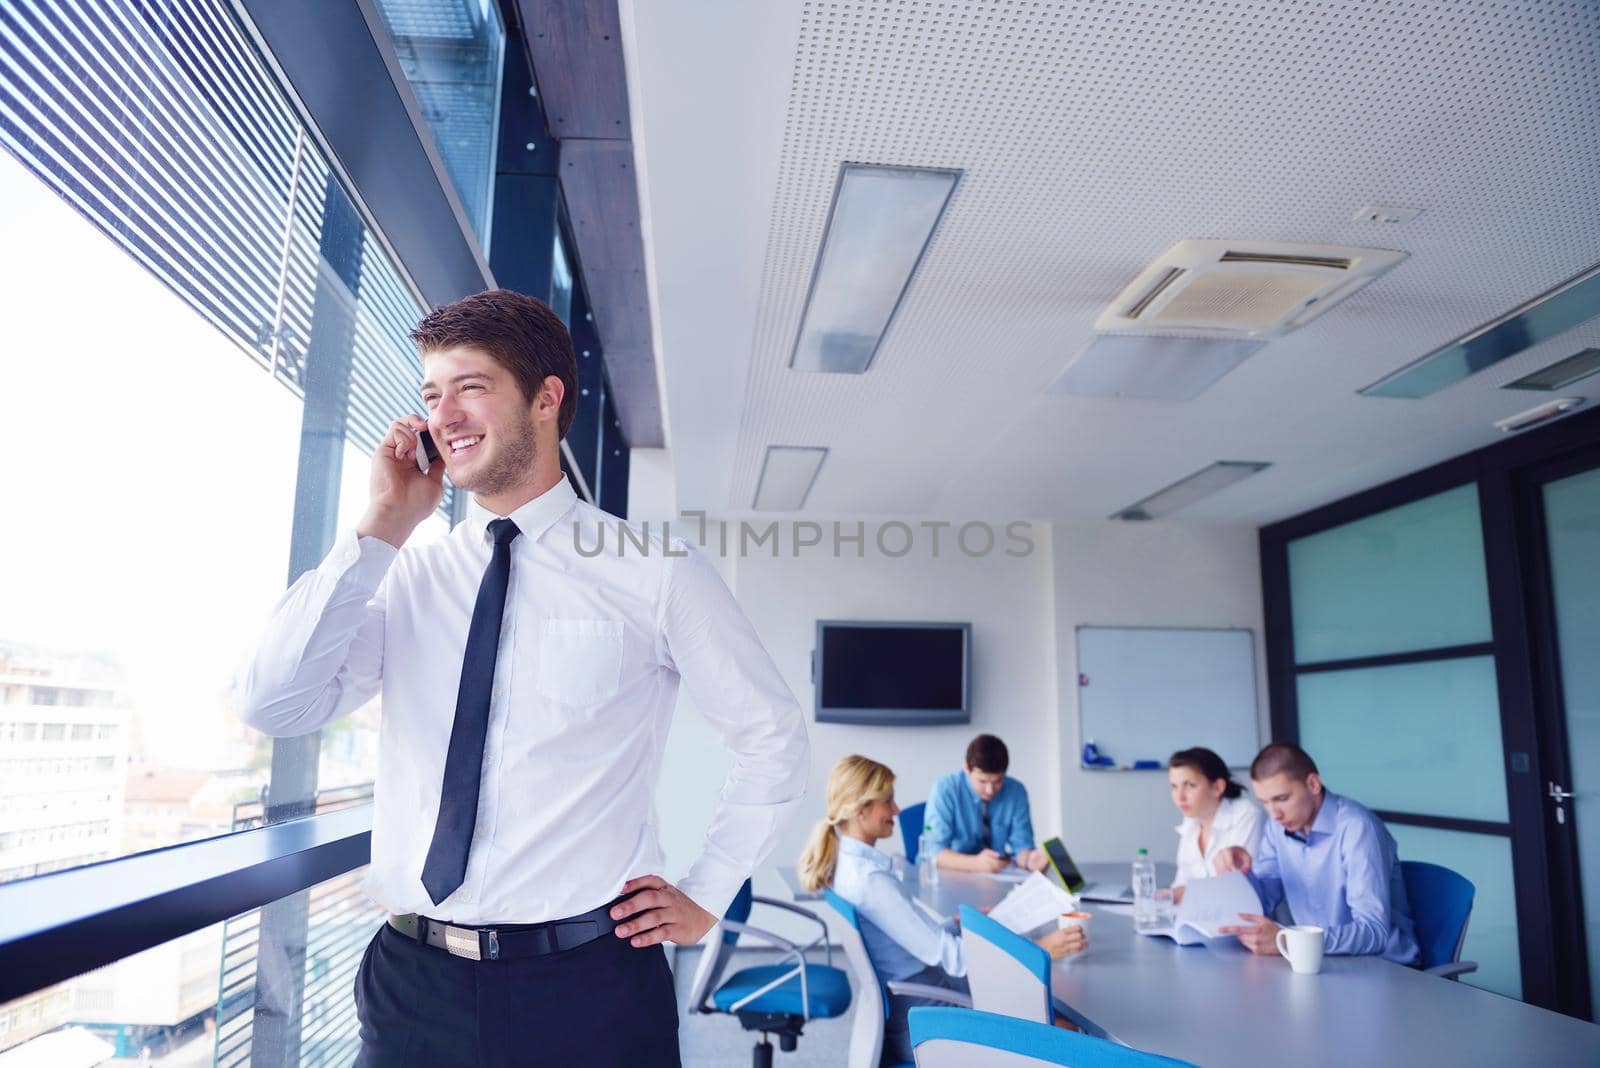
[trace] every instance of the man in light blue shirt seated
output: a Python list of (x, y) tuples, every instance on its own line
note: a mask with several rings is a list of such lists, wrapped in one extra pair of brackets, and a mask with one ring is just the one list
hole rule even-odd
[[(1270, 914), (1284, 901), (1295, 923), (1324, 928), (1324, 952), (1331, 955), (1380, 955), (1399, 964), (1416, 964), (1420, 955), (1394, 840), (1380, 819), (1361, 804), (1325, 789), (1313, 759), (1296, 745), (1274, 742), (1259, 753), (1251, 767), (1252, 788), (1274, 821), (1263, 830), (1254, 858), (1242, 847), (1232, 846), (1217, 857), (1217, 870), (1246, 872), (1261, 896), (1264, 912)], [(1264, 915), (1240, 914), (1251, 924), (1221, 927), (1258, 955), (1276, 955), (1279, 925)]]
[(932, 836), (939, 868), (996, 873), (1013, 862), (1029, 871), (1042, 871), (1048, 862), (1044, 851), (1036, 848), (1027, 793), (1021, 782), (1006, 776), (1010, 756), (1003, 742), (993, 735), (983, 734), (974, 738), (967, 748), (965, 769), (945, 775), (935, 782), (925, 809), (925, 832)]

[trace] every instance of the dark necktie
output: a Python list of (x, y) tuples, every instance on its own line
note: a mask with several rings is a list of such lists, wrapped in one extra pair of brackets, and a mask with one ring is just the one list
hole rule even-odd
[(464, 882), (471, 841), (477, 819), (481, 773), (500, 634), (511, 569), (511, 543), (521, 533), (509, 518), (490, 521), (488, 528), (494, 542), (490, 563), (481, 582), (469, 628), (458, 693), (458, 700), (448, 747), (436, 826), (422, 872), (422, 882), (432, 901), (438, 905)]
[(991, 841), (991, 828), (989, 807), (990, 803), (986, 800), (981, 800), (982, 838), (982, 848), (992, 848)]

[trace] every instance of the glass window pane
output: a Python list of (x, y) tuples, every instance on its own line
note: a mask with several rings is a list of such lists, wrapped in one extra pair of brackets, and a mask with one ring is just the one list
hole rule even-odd
[(0, 202), (7, 231), (29, 256), (0, 258), (0, 288), (11, 324), (4, 365), (9, 393), (8, 437), (48, 444), (48, 460), (12, 465), (8, 490), (25, 510), (0, 528), (0, 724), (14, 725), (0, 744), (0, 829), (17, 836), (0, 849), (0, 882), (229, 830), (233, 799), (258, 794), (267, 777), (262, 740), (225, 712), (223, 698), (231, 671), (283, 591), (287, 573), (302, 403), (192, 308), (5, 153), (0, 151)]
[(500, 89), (505, 37), (494, 0), (377, 0), (382, 20), (485, 256), (489, 248), (497, 142)]
[(1462, 982), (1518, 999), (1522, 993), (1518, 934), (1510, 840), (1505, 837), (1389, 823), (1388, 828), (1396, 840), (1400, 859), (1435, 863), (1456, 871), (1473, 883), (1476, 893), (1461, 958), (1478, 962), (1479, 971), (1462, 977)]
[(564, 243), (558, 230), (553, 239), (552, 273), (550, 305), (565, 324), (571, 325), (571, 309), (573, 293), (573, 281), (570, 264), (565, 250)]
[(1296, 662), (1302, 664), (1490, 641), (1491, 633), (1477, 486), (1469, 484), (1291, 542), (1288, 547), (1291, 607)]
[(1376, 809), (1496, 821), (1508, 820), (1496, 674), (1492, 657), (1484, 656), (1353, 670), (1305, 673), (1297, 677), (1300, 743), (1315, 759), (1329, 788)]
[[(186, 1066), (201, 1065), (244, 1066), (250, 1062), (255, 1014), (289, 1009), (268, 1003), (257, 983), (257, 962), (270, 954), (285, 955), (297, 947), (262, 944), (261, 909), (253, 911), (184, 936), (0, 1006), (0, 1051), (13, 1052), (22, 1064), (54, 1065), (116, 1063)], [(384, 916), (359, 891), (364, 867), (312, 887), (307, 893), (303, 1002), (293, 1028), (299, 1035), (301, 1065), (349, 1065), (359, 1046), (353, 994), (354, 978), (365, 948)]]
[[(23, 516), (0, 535), (0, 882), (229, 831), (249, 824), (268, 780), (275, 743), (241, 725), (227, 704), (232, 672), (258, 638), (292, 568), (313, 565), (334, 535), (336, 511), (350, 524), (366, 502), (367, 455), (399, 413), (420, 410), (418, 356), (406, 335), (422, 313), (412, 290), (335, 179), (228, 10), (198, 9), (174, 24), (162, 8), (122, 1), (51, 9), (86, 35), (104, 18), (124, 26), (78, 57), (95, 68), (160, 70), (160, 80), (90, 72), (39, 107), (0, 115), (0, 228), (30, 255), (0, 261), (0, 303), (14, 324), (3, 361), (12, 398), (11, 434), (49, 459), (19, 466), (10, 479)], [(52, 139), (107, 107), (101, 84), (129, 85), (114, 113), (118, 160), (138, 160), (137, 174), (90, 167), (100, 139), (55, 152)], [(328, 748), (323, 784), (357, 786), (372, 779), (371, 740), (349, 724)], [(65, 38), (35, 36), (0, 51), (0, 97), (37, 67), (59, 69)], [(419, 534), (438, 536), (451, 499)], [(291, 782), (279, 799), (294, 802), (309, 785)], [(17, 9), (28, 18), (47, 18), (34, 2)]]
[(1570, 769), (1574, 780), (1565, 787), (1576, 793), (1571, 809), (1578, 835), (1578, 850), (1594, 1015), (1600, 1021), (1600, 658), (1594, 654), (1600, 647), (1600, 470), (1594, 470), (1547, 484), (1543, 491)]

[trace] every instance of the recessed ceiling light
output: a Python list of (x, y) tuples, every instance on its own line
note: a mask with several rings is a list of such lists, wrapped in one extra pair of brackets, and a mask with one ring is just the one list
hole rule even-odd
[(790, 364), (794, 370), (861, 374), (869, 367), (905, 294), (959, 179), (960, 171), (852, 164), (841, 167)]
[(1558, 390), (1600, 371), (1600, 348), (1586, 348), (1572, 355), (1506, 384), (1501, 388), (1508, 389), (1550, 391)]
[(754, 509), (766, 511), (798, 511), (803, 507), (820, 471), (821, 466), (828, 453), (828, 448), (773, 445), (768, 447), (753, 501)]
[(1150, 520), (1160, 518), (1215, 493), (1271, 466), (1268, 462), (1233, 461), (1218, 461), (1111, 515), (1110, 519), (1127, 521)]
[(1444, 346), (1410, 363), (1360, 391), (1363, 395), (1414, 399), (1427, 396), (1567, 330), (1595, 316), (1600, 304), (1600, 266), (1596, 266)]

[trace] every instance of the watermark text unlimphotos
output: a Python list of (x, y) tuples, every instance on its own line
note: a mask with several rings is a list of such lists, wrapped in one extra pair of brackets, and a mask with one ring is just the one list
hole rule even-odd
[(721, 556), (820, 556), (865, 558), (869, 552), (891, 559), (902, 558), (921, 548), (935, 558), (954, 552), (974, 559), (996, 554), (1019, 558), (1031, 555), (1035, 548), (1031, 522), (1022, 519), (996, 524), (978, 520), (960, 523), (934, 520), (908, 522), (893, 520), (875, 524), (870, 532), (866, 521), (709, 521), (705, 511), (680, 511), (680, 526), (675, 519), (659, 522), (659, 544), (652, 546), (652, 523), (572, 524), (575, 551), (582, 557), (657, 553), (675, 558), (687, 555), (686, 550), (673, 547), (673, 535)]

